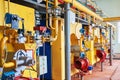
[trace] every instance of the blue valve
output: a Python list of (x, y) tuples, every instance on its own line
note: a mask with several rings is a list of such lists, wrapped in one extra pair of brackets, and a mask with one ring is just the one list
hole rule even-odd
[(80, 58), (84, 58), (85, 57), (85, 53), (83, 52), (80, 53)]
[(6, 13), (5, 16), (5, 23), (7, 24), (11, 24), (12, 22), (12, 14), (8, 13)]
[(93, 70), (93, 66), (89, 66), (88, 69), (89, 70)]
[(8, 72), (4, 72), (2, 76), (2, 80), (12, 80), (11, 77), (12, 79), (15, 75), (15, 72), (14, 71), (10, 71)]
[(79, 32), (83, 34), (84, 34), (85, 30), (84, 29), (80, 29)]

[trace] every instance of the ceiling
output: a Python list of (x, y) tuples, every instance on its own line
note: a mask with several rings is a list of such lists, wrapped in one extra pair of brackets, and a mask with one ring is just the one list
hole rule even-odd
[(112, 17), (116, 17), (120, 16), (120, 8), (119, 10), (120, 6), (120, 0), (95, 0), (97, 5), (109, 16)]
[[(96, 2), (97, 6), (101, 8), (105, 13), (105, 15), (106, 13), (108, 17), (120, 17), (120, 8), (119, 10), (120, 6), (120, 0), (93, 0)], [(118, 23), (116, 22), (112, 22), (116, 27)]]

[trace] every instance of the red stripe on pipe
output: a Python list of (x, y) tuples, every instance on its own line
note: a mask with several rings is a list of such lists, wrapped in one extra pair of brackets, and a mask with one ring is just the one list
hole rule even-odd
[(62, 0), (58, 0), (58, 2), (61, 2), (59, 3), (64, 4), (64, 1)]

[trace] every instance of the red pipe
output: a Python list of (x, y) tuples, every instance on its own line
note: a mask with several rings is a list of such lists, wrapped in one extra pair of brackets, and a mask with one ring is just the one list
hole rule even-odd
[(105, 51), (101, 50), (97, 50), (96, 53), (97, 56), (100, 60), (100, 62), (104, 62), (105, 58), (106, 60), (106, 55)]
[(92, 11), (96, 12), (96, 10), (93, 6), (88, 4), (87, 6), (91, 9), (92, 9)]
[(86, 58), (80, 58), (76, 59), (74, 64), (76, 68), (81, 70), (85, 72), (88, 70), (89, 62), (90, 61)]
[(58, 0), (58, 2), (61, 2), (59, 3), (64, 4), (64, 1), (62, 0)]

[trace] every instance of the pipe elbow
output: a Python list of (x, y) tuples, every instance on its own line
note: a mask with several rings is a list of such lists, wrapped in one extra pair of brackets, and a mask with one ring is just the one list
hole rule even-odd
[(6, 68), (16, 67), (16, 61), (10, 61), (12, 62), (5, 63), (4, 62), (3, 67)]
[(1, 46), (0, 47), (2, 48), (6, 47), (5, 46), (6, 41), (7, 43), (8, 37), (3, 37), (0, 42)]
[(2, 59), (4, 52), (5, 45), (8, 39), (7, 37), (3, 37), (0, 42), (1, 46), (0, 44), (0, 66), (3, 66), (3, 60)]

